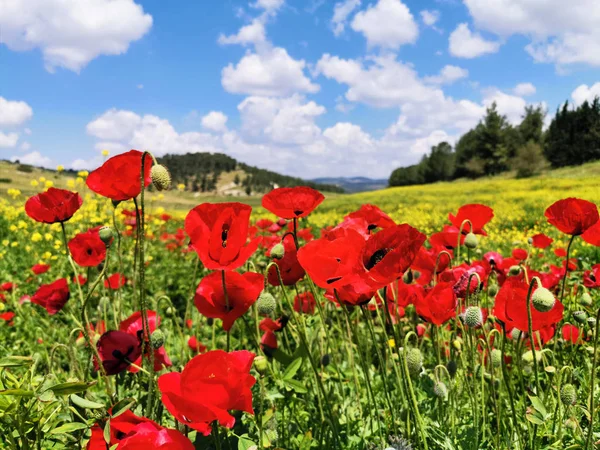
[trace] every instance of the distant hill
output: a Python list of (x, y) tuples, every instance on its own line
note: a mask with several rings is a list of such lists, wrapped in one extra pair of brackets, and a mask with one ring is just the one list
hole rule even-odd
[(280, 187), (290, 187), (304, 185), (312, 187), (321, 191), (341, 193), (345, 190), (338, 185), (305, 180), (284, 175), (242, 163), (231, 157), (220, 153), (189, 153), (182, 155), (166, 155), (158, 160), (168, 168), (171, 174), (174, 184), (186, 184), (186, 190), (194, 192), (219, 194), (233, 196), (242, 196), (267, 192), (275, 186)]
[(343, 189), (347, 192), (352, 193), (377, 190), (386, 188), (388, 185), (388, 179), (373, 179), (365, 177), (330, 177), (319, 178), (313, 179), (314, 182), (337, 186)]

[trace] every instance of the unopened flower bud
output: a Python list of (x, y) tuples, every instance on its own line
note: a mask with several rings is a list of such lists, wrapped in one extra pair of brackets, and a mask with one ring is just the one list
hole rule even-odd
[(588, 317), (586, 312), (584, 311), (576, 311), (572, 313), (574, 320), (581, 324), (587, 323), (586, 322)]
[(434, 384), (433, 391), (436, 396), (441, 399), (444, 400), (447, 398), (448, 394), (448, 390), (446, 386), (443, 382), (438, 381)]
[(100, 238), (104, 244), (108, 247), (112, 242), (114, 238), (114, 232), (112, 228), (108, 226), (104, 226), (99, 229), (98, 233)]
[(267, 360), (264, 356), (260, 355), (254, 358), (254, 366), (257, 371), (260, 375), (265, 375), (268, 369), (268, 362)]
[(160, 164), (156, 164), (152, 166), (150, 174), (152, 182), (158, 191), (161, 191), (169, 189), (171, 182), (171, 176), (167, 168)]
[(151, 345), (153, 349), (157, 350), (164, 345), (165, 339), (164, 333), (159, 329), (156, 329), (151, 335), (150, 339)]
[(403, 282), (406, 284), (410, 284), (413, 282), (414, 278), (412, 270), (409, 269), (403, 276)]
[(474, 233), (470, 232), (466, 235), (464, 242), (465, 247), (469, 249), (473, 249), (477, 248), (478, 244), (478, 240), (476, 235)]
[(275, 298), (268, 292), (264, 291), (260, 295), (257, 301), (257, 309), (259, 314), (266, 316), (270, 315), (274, 313), (277, 305)]
[(423, 360), (421, 352), (418, 348), (412, 348), (407, 351), (406, 358), (408, 369), (410, 374), (415, 377), (419, 375), (422, 369)]
[(498, 292), (499, 289), (497, 284), (492, 284), (488, 286), (488, 295), (491, 297), (495, 297)]
[(587, 292), (584, 292), (581, 296), (579, 300), (579, 303), (584, 306), (591, 306), (592, 304), (592, 299), (591, 295)]
[(480, 308), (475, 306), (471, 306), (466, 309), (464, 316), (464, 320), (466, 325), (471, 328), (476, 328), (482, 325), (483, 321), (483, 316), (482, 312)]
[(170, 306), (166, 308), (165, 312), (165, 316), (170, 317), (172, 317), (174, 313), (174, 311), (173, 307)]
[(458, 367), (456, 361), (452, 360), (450, 360), (446, 365), (446, 370), (447, 368), (448, 372), (452, 378), (456, 375)]
[(575, 404), (577, 400), (577, 393), (575, 387), (571, 384), (566, 384), (561, 387), (560, 397), (563, 404), (570, 406)]
[(500, 367), (502, 363), (502, 354), (501, 350), (497, 349), (493, 349), (491, 353), (492, 366), (496, 367)]
[(518, 275), (521, 271), (521, 267), (517, 265), (512, 265), (509, 270), (509, 274), (510, 276), (514, 276)]
[(540, 312), (547, 312), (553, 309), (555, 304), (556, 300), (554, 296), (547, 288), (542, 287), (535, 290), (532, 296), (532, 302), (535, 309)]
[(271, 249), (270, 254), (273, 259), (281, 259), (284, 257), (285, 253), (285, 249), (282, 243), (278, 243)]
[(588, 325), (593, 328), (596, 326), (596, 318), (594, 317), (588, 317), (587, 320)]
[(328, 354), (324, 354), (321, 359), (321, 366), (325, 367), (329, 365), (330, 363), (330, 359), (331, 359), (329, 354), (327, 353)]
[[(522, 358), (523, 362), (528, 365), (533, 365), (534, 360), (533, 357), (533, 351), (529, 350), (524, 353), (523, 352)], [(541, 362), (542, 356), (540, 351), (536, 352), (536, 359), (538, 363)]]

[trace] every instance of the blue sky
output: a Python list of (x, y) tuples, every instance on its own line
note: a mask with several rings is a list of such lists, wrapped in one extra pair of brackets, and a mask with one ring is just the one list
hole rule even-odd
[(495, 100), (511, 122), (517, 123), (526, 104), (544, 104), (551, 115), (565, 99), (575, 104), (600, 93), (600, 4), (594, 0), (579, 0), (579, 8), (563, 9), (561, 0), (534, 2), (527, 0), (250, 0), (214, 0), (167, 2), (160, 0), (0, 0), (0, 158), (19, 160), (39, 165), (94, 169), (100, 162), (103, 148), (114, 154), (133, 148), (150, 150), (157, 155), (200, 151), (223, 152), (253, 165), (307, 178), (326, 175), (387, 177), (394, 167), (416, 163), (430, 147), (444, 140), (454, 142), (480, 119), (486, 107)]

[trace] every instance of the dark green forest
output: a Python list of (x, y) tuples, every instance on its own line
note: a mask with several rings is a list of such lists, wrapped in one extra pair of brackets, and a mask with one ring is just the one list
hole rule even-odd
[(487, 110), (485, 116), (476, 127), (470, 130), (461, 137), (453, 148), (449, 143), (443, 142), (433, 147), (429, 154), (425, 155), (418, 164), (394, 170), (389, 179), (389, 186), (402, 186), (447, 181), (464, 177), (473, 178), (495, 175), (508, 171), (514, 171), (517, 177), (527, 177), (532, 176), (550, 167), (554, 168), (577, 165), (600, 159), (600, 101), (597, 97), (591, 102), (587, 101), (575, 108), (570, 106), (568, 102), (558, 108), (547, 130), (543, 129), (546, 112), (541, 106), (530, 106), (526, 107), (520, 124), (515, 126), (510, 124), (505, 116), (498, 112), (496, 104), (492, 104)]

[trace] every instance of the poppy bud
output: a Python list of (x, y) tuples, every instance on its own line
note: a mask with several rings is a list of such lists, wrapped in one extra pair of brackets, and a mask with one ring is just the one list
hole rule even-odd
[(412, 283), (414, 278), (412, 270), (409, 269), (403, 276), (403, 282), (406, 284), (410, 284)]
[(165, 339), (164, 333), (159, 329), (156, 329), (151, 335), (150, 339), (151, 345), (153, 349), (157, 350), (164, 345)]
[(98, 310), (102, 312), (104, 309), (110, 307), (110, 300), (108, 297), (104, 296), (105, 297), (101, 297), (98, 303)]
[(502, 362), (502, 354), (501, 350), (497, 349), (493, 349), (491, 353), (492, 366), (496, 367), (500, 367)]
[(576, 311), (572, 313), (574, 320), (581, 324), (584, 324), (587, 320), (588, 317), (585, 311)]
[(466, 325), (471, 328), (476, 328), (482, 325), (483, 321), (483, 317), (480, 307), (472, 306), (467, 308), (464, 316), (464, 320)]
[(268, 367), (268, 362), (267, 360), (264, 356), (260, 355), (254, 358), (254, 366), (257, 371), (259, 374), (264, 376), (266, 374)]
[(409, 373), (413, 376), (418, 376), (422, 370), (423, 360), (421, 352), (418, 348), (410, 348), (406, 354), (406, 359), (408, 367)]
[(266, 292), (262, 292), (259, 297), (257, 301), (257, 309), (259, 314), (266, 316), (270, 315), (274, 313), (277, 305), (274, 297), (270, 293)]
[(277, 259), (279, 260), (283, 258), (285, 254), (285, 249), (282, 243), (278, 243), (271, 249), (270, 254), (273, 259)]
[(592, 299), (591, 295), (587, 292), (584, 292), (581, 296), (579, 300), (579, 303), (584, 306), (591, 306), (592, 304)]
[(170, 317), (172, 317), (174, 313), (174, 308), (169, 306), (165, 311), (165, 316)]
[(596, 318), (594, 317), (588, 317), (587, 320), (588, 325), (593, 328), (596, 326)]
[[(522, 356), (522, 358), (523, 362), (529, 365), (533, 365), (534, 360), (533, 357), (533, 352), (530, 350), (525, 352)], [(542, 356), (540, 351), (536, 352), (536, 359), (538, 363), (541, 362)]]
[(161, 191), (169, 189), (171, 182), (171, 176), (167, 168), (161, 164), (157, 164), (152, 166), (150, 174), (152, 182), (158, 191)]
[(100, 238), (104, 244), (108, 247), (109, 247), (111, 243), (114, 238), (114, 233), (112, 228), (108, 226), (104, 226), (99, 229), (98, 233)]
[(457, 365), (456, 361), (452, 360), (450, 360), (446, 365), (446, 370), (447, 368), (448, 372), (452, 378), (456, 375), (457, 371)]
[(497, 284), (490, 284), (488, 288), (488, 295), (491, 297), (495, 297), (498, 292), (499, 289)]
[(518, 275), (521, 271), (521, 267), (517, 265), (512, 265), (509, 270), (509, 274), (510, 276), (514, 276)]
[(444, 400), (447, 398), (448, 394), (448, 390), (446, 386), (443, 382), (437, 382), (434, 384), (433, 391), (436, 396), (441, 399)]
[(550, 311), (554, 307), (556, 300), (554, 296), (547, 288), (541, 287), (534, 291), (532, 298), (533, 305), (536, 310), (540, 312), (546, 312)]
[(520, 330), (516, 328), (513, 328), (511, 332), (511, 338), (515, 340), (523, 339), (525, 338), (525, 334)]
[(469, 232), (466, 236), (464, 242), (465, 247), (472, 250), (478, 247), (478, 240), (475, 234), (471, 232)]
[(325, 367), (329, 365), (330, 363), (330, 359), (331, 359), (329, 354), (324, 354), (321, 359), (321, 366)]
[(452, 343), (453, 347), (458, 351), (460, 351), (462, 346), (461, 341), (458, 339), (456, 339), (452, 341)]
[(577, 400), (577, 393), (575, 387), (571, 384), (565, 384), (561, 389), (560, 396), (561, 400), (564, 405), (570, 406), (575, 404)]
[(533, 243), (533, 238), (531, 237), (529, 237), (527, 242), (528, 242), (529, 245), (532, 245)]

